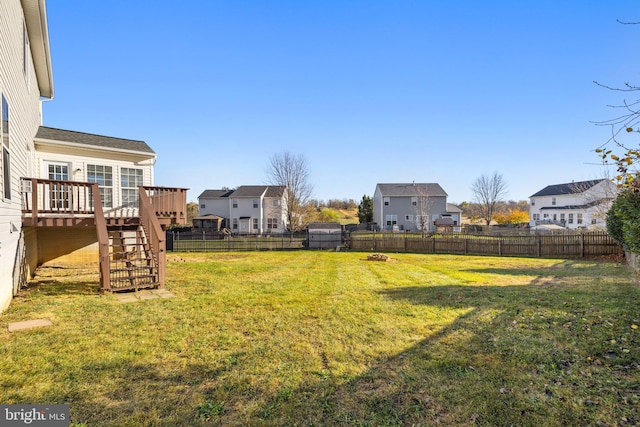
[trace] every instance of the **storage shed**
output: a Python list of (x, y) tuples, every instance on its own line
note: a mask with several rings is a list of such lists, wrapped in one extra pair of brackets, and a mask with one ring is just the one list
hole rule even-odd
[(342, 227), (339, 223), (333, 222), (317, 222), (308, 224), (309, 249), (320, 249), (335, 248), (342, 243)]

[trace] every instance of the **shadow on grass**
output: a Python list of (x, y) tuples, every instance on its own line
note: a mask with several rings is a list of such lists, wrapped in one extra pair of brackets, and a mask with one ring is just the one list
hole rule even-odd
[(96, 295), (101, 293), (99, 282), (99, 274), (91, 269), (52, 267), (41, 267), (36, 270), (36, 275), (20, 290), (23, 292), (37, 292), (43, 295), (51, 296), (68, 295)]
[[(619, 405), (617, 411), (611, 409), (618, 401), (632, 402), (635, 391), (626, 388), (621, 376), (611, 379), (612, 371), (634, 366), (633, 358), (611, 350), (611, 344), (591, 335), (591, 329), (604, 325), (606, 316), (616, 319), (620, 303), (630, 296), (639, 304), (640, 298), (637, 291), (625, 296), (624, 292), (615, 293), (607, 286), (582, 285), (564, 286), (561, 280), (551, 281), (564, 271), (573, 276), (595, 277), (602, 274), (597, 266), (569, 261), (552, 268), (517, 270), (487, 268), (476, 270), (483, 273), (533, 276), (528, 284), (508, 286), (472, 285), (413, 286), (385, 289), (379, 293), (388, 299), (418, 306), (467, 310), (452, 322), (411, 347), (390, 358), (381, 358), (363, 374), (348, 380), (328, 376), (321, 381), (309, 382), (296, 390), (285, 400), (280, 393), (270, 397), (255, 415), (265, 423), (279, 425), (278, 419), (294, 414), (299, 424), (338, 425), (591, 425), (623, 418), (632, 423), (640, 421), (639, 409), (631, 404)], [(594, 368), (602, 373), (602, 379), (585, 378), (584, 372)], [(593, 366), (586, 362), (587, 354), (600, 361), (599, 365)], [(602, 308), (594, 309), (593, 301), (607, 301)], [(607, 389), (612, 380), (619, 388)]]

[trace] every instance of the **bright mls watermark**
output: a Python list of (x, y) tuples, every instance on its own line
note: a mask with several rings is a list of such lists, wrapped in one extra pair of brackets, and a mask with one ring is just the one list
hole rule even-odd
[(52, 405), (13, 404), (15, 405), (0, 405), (0, 427), (26, 426), (47, 427), (69, 427), (69, 405), (62, 404)]

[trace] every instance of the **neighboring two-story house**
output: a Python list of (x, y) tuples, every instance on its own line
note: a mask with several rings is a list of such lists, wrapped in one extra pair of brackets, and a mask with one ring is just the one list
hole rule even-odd
[(532, 227), (548, 224), (555, 224), (569, 229), (584, 228), (606, 228), (606, 214), (617, 194), (616, 185), (607, 179), (592, 180), (550, 185), (530, 196), (530, 223)]
[(432, 231), (436, 230), (436, 221), (449, 224), (454, 227), (460, 224), (460, 211), (449, 212), (447, 205), (447, 194), (438, 183), (378, 183), (375, 190), (373, 200), (374, 221), (380, 229), (391, 231), (417, 231), (421, 230)]
[(226, 226), (234, 233), (243, 234), (282, 233), (287, 227), (287, 216), (285, 198), (285, 190), (284, 186), (248, 185), (241, 186), (234, 190), (206, 190), (198, 197), (199, 203), (199, 217), (215, 216), (224, 218)]

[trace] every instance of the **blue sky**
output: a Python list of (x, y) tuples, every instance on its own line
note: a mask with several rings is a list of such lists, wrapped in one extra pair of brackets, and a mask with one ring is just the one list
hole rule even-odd
[(479, 175), (500, 172), (509, 186), (508, 199), (523, 200), (546, 185), (602, 177), (603, 171), (593, 150), (608, 138), (608, 130), (591, 122), (612, 118), (616, 112), (606, 105), (621, 103), (624, 94), (599, 88), (593, 80), (614, 86), (640, 82), (640, 59), (634, 49), (640, 33), (640, 25), (622, 25), (615, 20), (640, 21), (640, 4), (636, 1), (280, 1), (48, 0), (47, 5), (56, 99), (43, 106), (46, 126), (146, 141), (159, 154), (154, 177), (157, 185), (187, 187), (191, 202), (205, 189), (265, 183), (269, 157), (285, 151), (306, 156), (316, 199), (361, 199), (364, 194), (372, 195), (377, 182), (439, 182), (453, 203), (472, 200), (471, 185)]

